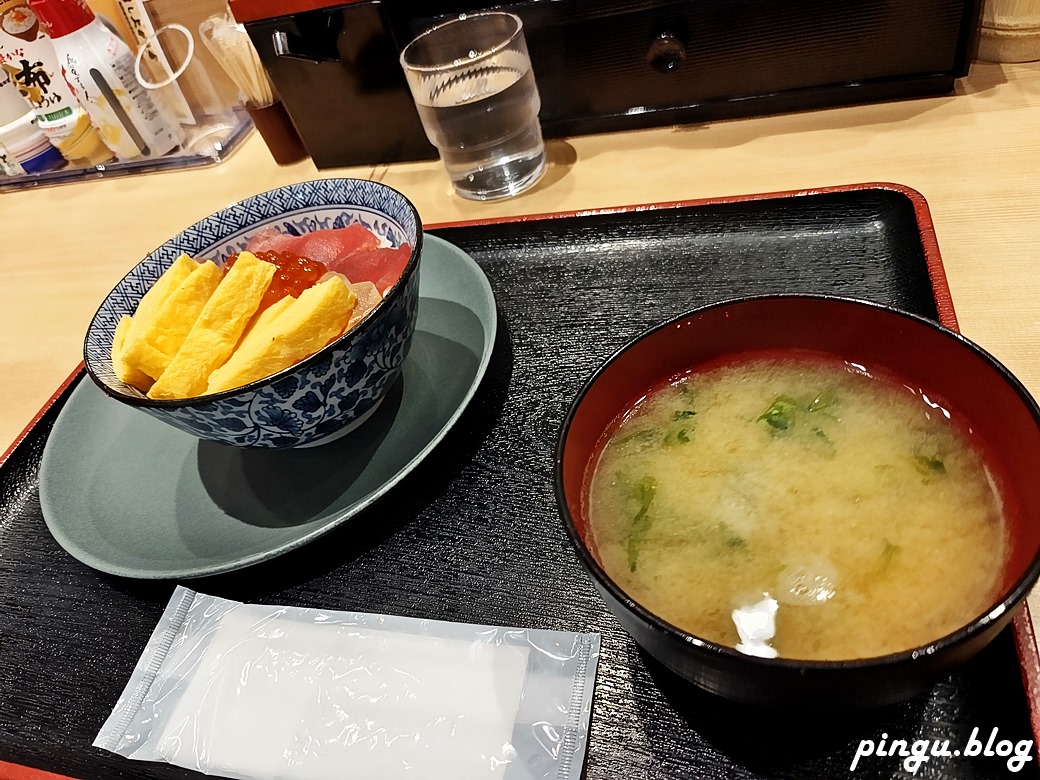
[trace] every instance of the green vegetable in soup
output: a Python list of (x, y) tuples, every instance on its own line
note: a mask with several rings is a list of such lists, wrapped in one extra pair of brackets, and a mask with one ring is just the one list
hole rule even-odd
[(679, 444), (688, 444), (691, 440), (689, 428), (683, 427), (670, 429), (666, 434), (663, 440), (663, 445), (668, 446)]
[(900, 545), (895, 544), (891, 542), (886, 538), (882, 539), (883, 548), (882, 553), (883, 557), (890, 559), (896, 555), (901, 549)]
[(630, 526), (627, 542), (627, 550), (629, 570), (635, 573), (637, 566), (638, 549), (649, 531), (652, 524), (652, 517), (649, 512), (657, 490), (657, 481), (652, 477), (648, 476), (629, 487), (629, 497), (638, 507)]
[(833, 441), (824, 428), (824, 424), (830, 425), (839, 420), (829, 411), (836, 403), (836, 397), (828, 391), (822, 391), (812, 396), (803, 396), (799, 398), (789, 395), (777, 396), (766, 411), (756, 419), (760, 422), (765, 422), (772, 436), (797, 434), (801, 441), (810, 449), (825, 457), (831, 457), (835, 454)]
[[(660, 428), (641, 428), (612, 440), (609, 446), (626, 450), (626, 454), (643, 452), (656, 445), (670, 446), (689, 443), (692, 438), (692, 420), (698, 412), (689, 408), (681, 408), (673, 411), (671, 415), (672, 426), (666, 429), (662, 435)], [(676, 385), (676, 394), (683, 403), (687, 402), (691, 393), (685, 385)]]
[(947, 472), (943, 461), (939, 458), (935, 456), (915, 455), (913, 458), (915, 468), (925, 477), (940, 476), (945, 476)]
[(894, 562), (898, 557), (902, 550), (901, 546), (890, 542), (886, 537), (882, 541), (883, 546), (881, 555), (884, 568), (886, 568)]
[(747, 547), (747, 539), (734, 531), (726, 523), (720, 523), (719, 528), (723, 535), (724, 546), (730, 550), (739, 550)]
[(780, 396), (775, 399), (767, 410), (757, 420), (764, 421), (771, 428), (773, 433), (786, 431), (792, 428), (795, 422), (795, 416), (798, 404), (791, 396)]
[(666, 432), (662, 442), (666, 446), (671, 446), (679, 444), (686, 444), (691, 441), (692, 431), (692, 418), (697, 414), (694, 410), (686, 408), (674, 410), (671, 416), (673, 423)]

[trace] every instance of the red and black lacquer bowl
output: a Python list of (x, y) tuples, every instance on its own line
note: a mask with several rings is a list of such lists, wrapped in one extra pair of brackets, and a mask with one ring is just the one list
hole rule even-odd
[[(555, 463), (555, 487), (560, 513), (577, 553), (611, 612), (646, 652), (677, 675), (706, 690), (738, 702), (774, 707), (865, 708), (893, 703), (923, 691), (975, 655), (1010, 623), (1040, 573), (1040, 408), (1020, 382), (992, 356), (962, 336), (931, 321), (878, 304), (830, 296), (786, 295), (742, 298), (700, 308), (650, 329), (613, 355), (587, 381), (571, 405), (559, 435)], [(597, 444), (619, 416), (652, 387), (678, 374), (752, 350), (809, 350), (840, 358), (901, 379), (910, 387), (929, 391), (967, 422), (986, 454), (988, 468), (998, 475), (1008, 524), (1010, 551), (1005, 561), (994, 560), (992, 565), (1005, 567), (1000, 596), (987, 609), (958, 630), (918, 647), (880, 657), (833, 662), (759, 658), (691, 635), (659, 618), (627, 595), (605, 571), (590, 540), (584, 495)]]

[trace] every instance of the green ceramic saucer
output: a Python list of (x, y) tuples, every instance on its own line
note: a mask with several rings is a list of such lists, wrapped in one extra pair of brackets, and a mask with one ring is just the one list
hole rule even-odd
[(469, 256), (442, 239), (424, 236), (417, 329), (402, 375), (371, 419), (346, 437), (318, 447), (286, 451), (242, 450), (199, 440), (105, 396), (91, 381), (80, 381), (56, 421), (41, 458), (40, 501), (47, 526), (60, 545), (81, 562), (106, 573), (135, 578), (190, 578), (247, 567), (308, 543), (357, 514), (393, 488), (429, 454), (451, 428), (471, 400), (489, 363), (497, 329), (495, 298), (485, 274)]

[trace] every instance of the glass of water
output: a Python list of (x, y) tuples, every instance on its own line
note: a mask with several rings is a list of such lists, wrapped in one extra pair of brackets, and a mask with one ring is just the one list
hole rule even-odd
[(545, 149), (538, 117), (540, 101), (520, 18), (504, 11), (461, 15), (424, 32), (404, 48), (400, 58), (425, 131), (438, 151), (457, 194), (471, 200), (490, 200), (516, 195), (539, 181), (546, 168)]

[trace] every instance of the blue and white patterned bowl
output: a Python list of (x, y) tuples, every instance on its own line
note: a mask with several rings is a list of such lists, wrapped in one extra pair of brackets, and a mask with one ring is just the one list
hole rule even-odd
[[(323, 179), (285, 186), (246, 199), (208, 216), (164, 243), (133, 268), (106, 297), (89, 325), (84, 344), (85, 369), (98, 386), (110, 396), (200, 438), (239, 447), (286, 448), (320, 444), (342, 435), (362, 423), (376, 408), (400, 372), (412, 342), (417, 314), (422, 227), (418, 212), (404, 195), (380, 183), (351, 179)], [(404, 272), (373, 311), (357, 326), (310, 357), (274, 375), (233, 390), (181, 400), (154, 400), (118, 379), (112, 368), (111, 350), (115, 326), (123, 315), (132, 315), (145, 292), (181, 253), (218, 262), (245, 248), (249, 239), (265, 227), (296, 235), (321, 229), (343, 227), (360, 222), (392, 247), (408, 243), (413, 248)]]

